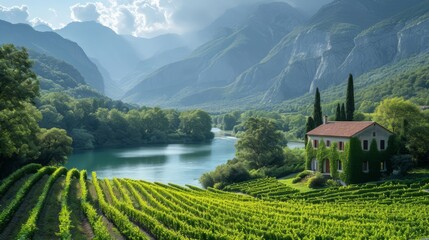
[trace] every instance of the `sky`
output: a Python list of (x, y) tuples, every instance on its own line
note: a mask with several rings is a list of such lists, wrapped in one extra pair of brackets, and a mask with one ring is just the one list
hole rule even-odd
[[(152, 37), (160, 34), (173, 32), (180, 33), (199, 29), (208, 24), (223, 13), (226, 10), (244, 3), (248, 4), (267, 1), (269, 0), (97, 0), (95, 1), (87, 0), (0, 0), (0, 19), (15, 23), (27, 23), (33, 26), (44, 24), (49, 26), (54, 29), (58, 29), (63, 27), (73, 21), (97, 21), (106, 26), (109, 27), (119, 34), (125, 34), (144, 37)], [(332, 0), (280, 0), (288, 3), (310, 13), (314, 12), (323, 4)]]

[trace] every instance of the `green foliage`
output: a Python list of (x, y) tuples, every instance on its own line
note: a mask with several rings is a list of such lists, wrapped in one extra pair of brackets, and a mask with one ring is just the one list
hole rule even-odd
[(180, 115), (180, 125), (179, 130), (190, 138), (191, 141), (195, 141), (197, 142), (209, 140), (213, 139), (214, 135), (211, 131), (212, 124), (211, 117), (205, 112), (201, 110), (194, 110), (192, 111), (182, 112)]
[(352, 74), (350, 74), (348, 80), (347, 88), (346, 101), (346, 120), (349, 121), (353, 121), (354, 117), (355, 106), (354, 93), (353, 77)]
[(67, 157), (71, 154), (72, 150), (72, 139), (67, 134), (65, 130), (56, 128), (51, 129), (41, 129), (41, 132), (38, 137), (39, 138), (41, 155), (40, 153), (39, 161), (43, 164), (60, 165), (66, 163)]
[(39, 169), (37, 173), (33, 175), (27, 180), (26, 181), (18, 191), (13, 199), (6, 207), (2, 208), (2, 210), (0, 213), (0, 230), (2, 230), (10, 220), (11, 220), (12, 216), (18, 208), (19, 206), (22, 202), (25, 196), (33, 185), (41, 178), (46, 174), (47, 174), (53, 171), (53, 168), (46, 167), (42, 167), (44, 168)]
[(405, 129), (402, 128), (405, 120), (411, 126), (418, 125), (422, 120), (423, 115), (416, 105), (410, 101), (402, 98), (391, 98), (383, 100), (380, 104), (376, 109), (373, 117), (376, 122), (390, 130), (396, 134), (401, 134)]
[(316, 127), (320, 126), (323, 122), (322, 115), (321, 102), (319, 90), (317, 87), (316, 90), (314, 104), (313, 115), (314, 123), (315, 127)]
[(54, 173), (50, 176), (43, 189), (41, 194), (38, 198), (38, 200), (36, 204), (32, 210), (31, 211), (27, 220), (22, 226), (18, 234), (17, 239), (31, 239), (33, 234), (37, 229), (37, 228), (36, 224), (40, 213), (43, 207), (46, 198), (49, 191), (51, 187), (57, 179), (59, 177), (67, 171), (64, 167), (60, 167), (62, 168), (57, 168)]
[(230, 163), (224, 164), (217, 166), (215, 170), (211, 172), (205, 173), (200, 177), (200, 182), (204, 188), (211, 187), (223, 188), (224, 186), (232, 183), (245, 181), (250, 179), (250, 174), (245, 166), (241, 161), (236, 163)]
[(335, 121), (341, 121), (341, 110), (339, 102), (337, 105), (335, 117)]
[(35, 172), (41, 168), (41, 166), (40, 164), (36, 164), (32, 163), (34, 164), (29, 164), (22, 167), (14, 172), (5, 179), (4, 178), (1, 182), (0, 189), (0, 196), (3, 196), (4, 194), (10, 187), (13, 183), (25, 175), (30, 173)]
[(347, 119), (346, 115), (346, 111), (344, 103), (342, 103), (340, 113), (340, 121), (346, 121)]
[(308, 179), (307, 184), (309, 188), (320, 188), (325, 186), (326, 181), (322, 174), (319, 172), (318, 171), (315, 175)]
[(73, 177), (79, 177), (79, 171), (76, 169), (72, 169), (67, 172), (67, 173), (61, 197), (61, 209), (59, 215), (59, 232), (56, 234), (63, 240), (68, 240), (72, 239), (72, 236), (70, 232), (71, 228), (72, 228), (70, 216), (71, 212), (68, 208), (68, 202), (67, 204), (69, 194), (70, 184), (71, 186), (71, 181)]
[[(86, 181), (86, 171), (81, 171), (79, 180), (82, 209), (93, 229), (94, 239), (113, 239), (106, 225), (113, 223), (125, 239), (145, 239), (149, 238), (181, 240), (190, 239), (262, 239), (339, 238), (343, 239), (360, 238), (392, 238), (419, 239), (429, 234), (426, 224), (429, 192), (423, 191), (429, 187), (429, 178), (390, 181), (341, 187), (334, 186), (325, 189), (300, 192), (272, 178), (263, 178), (226, 186), (225, 190), (243, 193), (239, 194), (227, 192), (211, 188), (207, 190), (191, 186), (186, 187), (126, 179), (98, 180), (94, 174), (91, 182)], [(48, 183), (55, 182), (55, 175), (65, 171), (58, 168), (45, 168), (55, 172), (48, 180), (36, 206), (31, 213), (23, 216), (31, 220), (23, 228), (26, 234), (17, 236), (26, 239), (31, 237), (35, 219), (45, 211), (47, 206), (43, 206), (41, 199), (49, 192)], [(93, 184), (96, 196), (93, 205), (87, 201), (89, 184)], [(305, 217), (305, 221), (301, 222), (296, 220), (297, 216)], [(12, 216), (21, 222), (21, 216)], [(106, 224), (101, 220), (103, 212)], [(38, 209), (40, 210), (38, 214), (32, 214)], [(38, 223), (45, 219), (40, 218)], [(6, 224), (1, 220), (0, 224)]]
[(28, 57), (28, 52), (24, 49), (19, 50), (10, 44), (0, 46), (0, 111), (6, 109), (13, 110), (22, 107), (22, 103), (31, 102), (39, 94), (39, 86), (35, 75), (31, 70), (31, 62)]
[(248, 162), (252, 168), (260, 168), (266, 166), (278, 165), (284, 158), (282, 146), (285, 141), (282, 134), (278, 131), (274, 122), (264, 118), (249, 118), (244, 125), (245, 131), (240, 137), (236, 145), (236, 157), (242, 161)]
[(94, 233), (95, 237), (94, 239), (103, 240), (110, 240), (112, 239), (107, 228), (104, 224), (102, 218), (98, 213), (96, 209), (87, 201), (88, 190), (86, 185), (87, 175), (85, 170), (80, 171), (79, 181), (81, 189), (81, 206), (84, 213), (88, 219), (89, 222)]

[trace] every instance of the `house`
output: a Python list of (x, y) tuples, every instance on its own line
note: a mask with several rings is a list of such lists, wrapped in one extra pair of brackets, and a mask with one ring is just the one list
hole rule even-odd
[(307, 145), (307, 169), (314, 171), (318, 171), (322, 173), (344, 181), (350, 183), (362, 182), (379, 179), (382, 173), (387, 173), (390, 165), (388, 151), (390, 139), (393, 133), (377, 123), (370, 121), (328, 121), (326, 115), (323, 124), (307, 133), (308, 140)]

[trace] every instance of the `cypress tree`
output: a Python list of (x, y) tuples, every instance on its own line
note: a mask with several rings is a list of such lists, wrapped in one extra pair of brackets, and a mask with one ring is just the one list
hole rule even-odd
[(346, 121), (346, 112), (344, 102), (341, 107), (341, 119), (340, 117), (341, 121)]
[[(310, 116), (309, 116), (306, 123), (306, 133), (307, 133), (315, 128), (315, 124), (313, 118)], [(307, 145), (308, 137), (309, 136), (305, 135), (305, 145)]]
[(313, 118), (315, 127), (316, 127), (320, 126), (323, 122), (322, 117), (321, 105), (319, 89), (317, 88), (316, 90), (314, 106)]
[(347, 90), (346, 101), (346, 120), (349, 121), (353, 121), (354, 113), (355, 109), (354, 94), (353, 77), (352, 74), (349, 74)]
[(341, 121), (341, 112), (340, 105), (338, 102), (336, 110), (335, 121)]

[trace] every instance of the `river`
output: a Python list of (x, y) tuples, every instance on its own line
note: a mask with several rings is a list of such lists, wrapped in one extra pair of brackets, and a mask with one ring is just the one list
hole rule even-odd
[[(217, 166), (226, 162), (234, 157), (236, 138), (230, 137), (216, 137), (211, 143), (199, 144), (183, 144), (153, 145), (141, 147), (100, 149), (73, 153), (70, 157), (66, 165), (67, 168), (78, 168), (79, 170), (86, 169), (90, 177), (91, 171), (97, 171), (97, 178), (114, 178), (112, 177), (138, 179), (154, 182), (171, 183), (184, 185), (185, 184), (200, 186), (198, 179), (203, 173), (214, 170)], [(292, 143), (287, 144), (291, 147), (300, 147), (300, 143)]]

